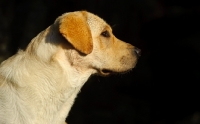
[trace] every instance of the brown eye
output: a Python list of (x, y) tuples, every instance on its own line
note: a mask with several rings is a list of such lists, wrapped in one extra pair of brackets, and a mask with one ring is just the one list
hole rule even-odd
[(110, 35), (108, 31), (107, 30), (101, 33), (101, 35), (105, 37), (110, 37)]

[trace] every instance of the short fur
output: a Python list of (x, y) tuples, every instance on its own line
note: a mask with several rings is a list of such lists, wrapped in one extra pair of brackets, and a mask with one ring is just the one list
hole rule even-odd
[(0, 66), (0, 124), (64, 124), (70, 110), (74, 102), (74, 100), (81, 88), (92, 74), (108, 75), (112, 72), (122, 72), (130, 70), (135, 66), (137, 58), (134, 52), (134, 46), (133, 46), (118, 39), (112, 34), (112, 29), (104, 20), (93, 14), (85, 11), (78, 11), (74, 12), (66, 13), (56, 19), (55, 23), (50, 26), (45, 30), (40, 33), (34, 38), (32, 40), (24, 51), (20, 50), (17, 54), (4, 61)]

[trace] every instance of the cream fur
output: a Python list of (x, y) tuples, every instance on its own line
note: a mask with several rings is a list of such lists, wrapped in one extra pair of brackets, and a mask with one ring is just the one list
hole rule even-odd
[[(56, 19), (55, 23), (50, 26), (35, 37), (30, 43), (25, 51), (20, 51), (15, 55), (4, 61), (0, 66), (0, 124), (64, 124), (69, 112), (80, 89), (92, 74), (107, 75), (111, 73), (102, 71), (105, 69), (115, 72), (123, 72), (131, 69), (135, 66), (137, 58), (133, 51), (134, 50), (134, 46), (119, 40), (112, 33), (110, 26), (102, 19), (95, 15), (88, 12), (76, 11), (77, 12), (66, 13)], [(65, 18), (71, 14), (84, 14), (81, 18), (85, 18), (87, 22), (85, 26), (88, 26), (91, 32), (93, 43), (93, 48), (91, 53), (85, 55), (73, 47), (62, 35), (59, 31), (59, 26), (64, 18)], [(110, 33), (110, 37), (105, 37), (100, 34), (106, 30)]]

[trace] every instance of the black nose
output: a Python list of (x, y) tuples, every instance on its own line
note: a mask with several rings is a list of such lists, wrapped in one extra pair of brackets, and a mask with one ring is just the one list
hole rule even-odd
[(134, 50), (135, 53), (138, 57), (141, 56), (141, 50), (139, 48), (135, 47)]

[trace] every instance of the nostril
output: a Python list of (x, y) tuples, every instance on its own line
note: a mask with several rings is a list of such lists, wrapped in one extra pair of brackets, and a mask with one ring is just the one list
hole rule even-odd
[(141, 50), (139, 48), (135, 47), (134, 50), (134, 52), (138, 55), (136, 56), (141, 56)]

